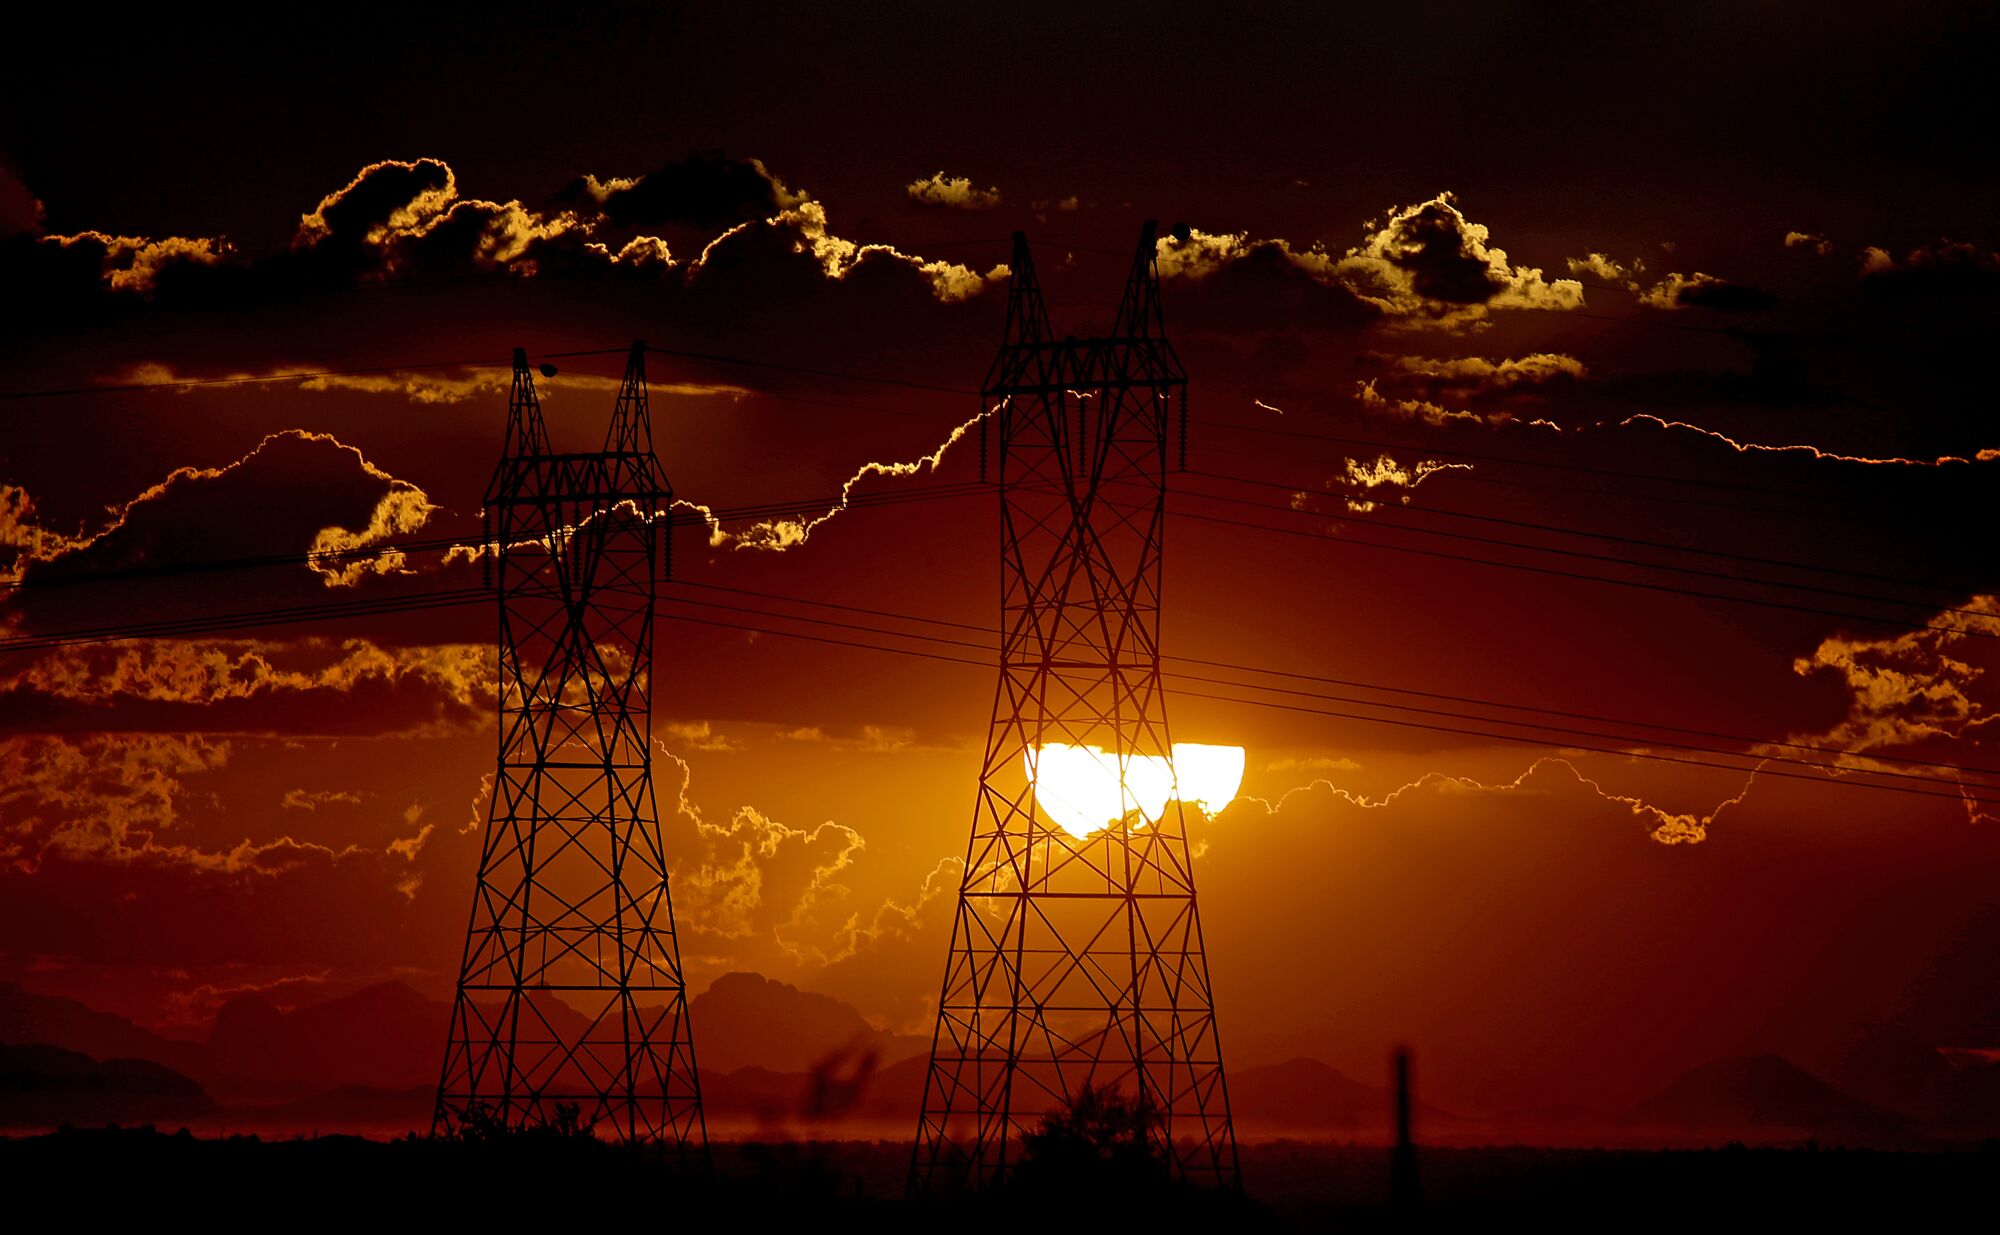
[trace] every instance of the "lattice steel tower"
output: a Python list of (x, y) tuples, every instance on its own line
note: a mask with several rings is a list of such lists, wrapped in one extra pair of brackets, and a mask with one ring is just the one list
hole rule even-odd
[(499, 599), (500, 684), (498, 758), (477, 882), (435, 1110), (433, 1132), (448, 1134), (491, 1123), (517, 1129), (553, 1121), (559, 1105), (574, 1104), (583, 1123), (622, 1140), (669, 1142), (685, 1153), (706, 1154), (706, 1135), (651, 770), (654, 601), (662, 577), (671, 492), (653, 452), (642, 344), (634, 344), (602, 452), (558, 453), (552, 449), (525, 352), (516, 350), (505, 451), (485, 499), (490, 557)]
[[(1015, 236), (1006, 336), (982, 392), (998, 431), (1002, 527), (1002, 645), (996, 694), (912, 1166), (913, 1192), (984, 1186), (1006, 1178), (1021, 1134), (1088, 1085), (1121, 1087), (1159, 1112), (1154, 1134), (1179, 1175), (1233, 1186), (1238, 1167), (1184, 818), (1176, 795), (1147, 805), (1143, 782), (1171, 776), (1159, 646), (1161, 558), (1170, 408), (1178, 395), (1184, 452), (1186, 378), (1163, 329), (1153, 224), (1145, 227), (1114, 327), (1107, 338), (1053, 338), (1024, 236)], [(1032, 768), (1046, 747), (1093, 747), (1125, 813), (1080, 837), (1039, 813)]]

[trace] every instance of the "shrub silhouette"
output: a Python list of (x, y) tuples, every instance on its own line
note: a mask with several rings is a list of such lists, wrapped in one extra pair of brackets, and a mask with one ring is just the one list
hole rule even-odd
[(1014, 1173), (1013, 1186), (1024, 1191), (1086, 1191), (1099, 1194), (1156, 1188), (1170, 1179), (1170, 1169), (1163, 1145), (1163, 1122), (1157, 1106), (1146, 1094), (1128, 1095), (1110, 1085), (1083, 1087), (1062, 1108), (1044, 1115), (1035, 1129), (1022, 1136), (1022, 1158)]
[(578, 1105), (574, 1103), (556, 1103), (553, 1114), (521, 1126), (509, 1126), (499, 1114), (485, 1104), (479, 1103), (468, 1107), (463, 1113), (454, 1139), (470, 1142), (499, 1142), (526, 1138), (564, 1140), (594, 1140), (592, 1129), (582, 1121)]

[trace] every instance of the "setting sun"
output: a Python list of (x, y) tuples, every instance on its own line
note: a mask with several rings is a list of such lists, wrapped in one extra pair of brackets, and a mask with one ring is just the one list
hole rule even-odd
[(1167, 802), (1176, 798), (1213, 813), (1234, 798), (1245, 768), (1245, 751), (1241, 746), (1175, 743), (1171, 761), (1157, 756), (1129, 756), (1121, 779), (1115, 755), (1096, 747), (1051, 743), (1024, 756), (1024, 768), (1044, 815), (1078, 839), (1104, 828), (1136, 810), (1148, 822), (1158, 819)]

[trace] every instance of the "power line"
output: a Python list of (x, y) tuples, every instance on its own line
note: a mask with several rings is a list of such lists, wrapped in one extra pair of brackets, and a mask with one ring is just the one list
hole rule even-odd
[[(1846, 748), (1795, 742), (1675, 725), (1649, 720), (1543, 707), (1474, 696), (1467, 696), (1198, 657), (1164, 654), (1162, 660), (1226, 670), (1275, 676), (1324, 684), (1450, 702), (1685, 734), (1744, 744), (1776, 747), (1955, 771), (2000, 776), (2000, 769), (1879, 754), (1862, 754)], [(979, 624), (722, 585), (683, 581), (676, 586), (698, 588), (781, 602), (995, 635), (999, 629)], [(1372, 707), (1373, 701), (1352, 700)]]
[[(1169, 509), (1168, 516), (1270, 534), (1306, 538), (1325, 545), (1359, 547), (1635, 589), (1902, 628), (1926, 629), (1971, 637), (2000, 639), (1999, 633), (1913, 621), (1905, 617), (1869, 614), (1710, 591), (1657, 582), (1615, 577), (1356, 538), (1352, 535), (1333, 537), (1302, 529), (1273, 527), (1268, 524)], [(1188, 496), (1322, 518), (1330, 517), (1271, 504), (1249, 502), (1213, 495), (1192, 494)], [(1647, 563), (1626, 562), (1639, 569)], [(1515, 546), (1532, 550), (1533, 546)]]
[[(1734, 772), (1766, 775), (1835, 786), (1893, 792), (1979, 804), (2000, 805), (2000, 799), (1988, 799), (1970, 795), (1962, 784), (1950, 793), (1907, 786), (1764, 768), (1768, 762), (1791, 763), (1828, 770), (1839, 770), (1832, 765), (1779, 758), (1711, 752), (1732, 757), (1757, 760), (1756, 765), (1745, 766), (1657, 753), (1567, 742), (1556, 743), (1520, 735), (1330, 710), (1264, 700), (1244, 699), (1174, 688), (1168, 694), (1345, 719), (1363, 723), (1483, 738), (1516, 744), (1561, 749)], [(915, 648), (899, 648), (746, 623), (664, 612), (662, 619), (814, 642), (832, 644), (990, 669), (991, 662)], [(1899, 774), (1852, 770), (1854, 776)], [(1952, 784), (1939, 778), (1913, 778), (1940, 784)]]
[(1365, 447), (1386, 451), (1416, 452), (1523, 467), (1555, 470), (1600, 476), (1734, 490), (1770, 496), (1796, 497), (1819, 501), (1838, 501), (1837, 495), (1742, 484), (1712, 479), (1698, 479), (1661, 473), (1633, 471), (1590, 465), (1539, 460), (1458, 449), (1436, 445), (1414, 445), (1367, 438), (1194, 418), (1193, 424), (1263, 435)]
[[(505, 369), (508, 365), (496, 358), (316, 370), (213, 378), (193, 378), (56, 388), (0, 390), (0, 400), (12, 401), (85, 395), (148, 392), (310, 381), (318, 379), (457, 369)], [(649, 353), (712, 363), (753, 367), (786, 373), (974, 397), (981, 393), (974, 389), (911, 381), (892, 377), (810, 367), (740, 356), (646, 345)], [(536, 353), (538, 361), (629, 354), (629, 347)]]
[(344, 601), (168, 619), (94, 628), (83, 628), (0, 639), (0, 652), (32, 652), (76, 645), (174, 637), (259, 627), (411, 612), (469, 604), (491, 599), (486, 589), (459, 589), (407, 597)]
[[(1650, 547), (1792, 569), (1964, 594), (1981, 590), (1978, 586), (1960, 582), (1939, 582), (1784, 558), (1766, 557), (1664, 541), (1646, 539), (1420, 505), (1396, 506), (1397, 511), (1512, 525), (1576, 537)], [(1645, 501), (1658, 500), (1761, 513), (1789, 514), (1822, 521), (1825, 515), (1658, 495), (1619, 494), (1608, 490), (1552, 485), (1518, 479), (1483, 476), (1476, 471), (1451, 471), (1453, 483), (1480, 483)], [(1307, 485), (1288, 484), (1189, 469), (1184, 473), (1250, 485), (1365, 500), (1365, 495), (1348, 495)], [(1244, 457), (1296, 461), (1296, 457), (1260, 452), (1222, 451)], [(1379, 502), (1378, 509), (1389, 510), (1393, 503)]]
[[(1487, 717), (1441, 709), (1385, 702), (1169, 671), (1164, 677), (1213, 686), (1223, 686), (1454, 720), (1495, 724), (1588, 738), (1657, 746), (1705, 754), (1739, 757), (1739, 753), (1689, 743), (1501, 717)], [(728, 612), (809, 623), (864, 633), (871, 633), (993, 653), (994, 644), (890, 630), (859, 623), (781, 613), (740, 606), (668, 597), (662, 599)], [(1816, 768), (1838, 768), (1837, 764), (1776, 754), (1756, 756), (1761, 760)], [(1867, 769), (1864, 774), (1934, 784), (1940, 778), (1914, 773)], [(1858, 758), (1856, 752), (1786, 743), (1771, 744)], [(1201, 663), (1250, 672), (1273, 672), (1257, 667), (1210, 661)], [(1956, 765), (1942, 765), (1955, 771), (1999, 773)], [(1490, 705), (1510, 709), (1510, 704), (1498, 703)]]
[[(1450, 457), (1666, 483), (1730, 489), (1814, 500), (1836, 500), (1830, 495), (1655, 473), (1638, 472), (1454, 449), (1434, 445), (1418, 446), (1372, 439), (1196, 418), (1195, 424), (1237, 431), (1401, 451), (1419, 450)], [(498, 359), (429, 362), (204, 379), (186, 379), (63, 388), (0, 391), (0, 401), (89, 394), (176, 390), (202, 387), (309, 381), (322, 378), (465, 368), (505, 368)], [(646, 350), (658, 355), (845, 381), (978, 398), (981, 392), (973, 388), (912, 381), (882, 374), (795, 365), (752, 357), (648, 345)], [(628, 346), (537, 353), (539, 359), (566, 359), (628, 354)], [(771, 392), (755, 391), (760, 396), (780, 397)]]
[[(1348, 536), (1333, 539), (1313, 532), (1172, 509), (1171, 516), (1287, 536), (1301, 536), (1325, 543), (1363, 547), (1592, 582), (1871, 623), (1928, 629), (1983, 638), (2000, 637), (1991, 632), (1775, 600), (1434, 550)], [(210, 563), (176, 563), (37, 579), (23, 576), (0, 580), (0, 590), (90, 582), (131, 580), (179, 573), (371, 559), (389, 551), (420, 552), (474, 547), (478, 541), (462, 535), (315, 553), (310, 551)], [(1626, 566), (1742, 582), (1755, 586), (1822, 593), (1982, 618), (1990, 616), (1972, 610), (1774, 580), (1747, 578), (1737, 575), (1434, 529), (1398, 527), (1386, 530)], [(807, 516), (811, 508), (849, 509), (969, 496), (987, 489), (974, 481), (876, 494), (851, 495), (843, 504), (836, 496), (710, 511), (718, 522)], [(1215, 494), (1184, 493), (1196, 499), (1315, 518), (1336, 519), (1340, 516)], [(709, 516), (677, 512), (670, 516), (674, 526), (707, 525)], [(1215, 473), (1198, 474), (1256, 485), (1269, 483)]]
[[(0, 578), (0, 592), (106, 582), (122, 582), (185, 574), (373, 560), (389, 552), (412, 553), (483, 548), (483, 542), (474, 533), (320, 551), (314, 550), (231, 559), (174, 562), (41, 577), (22, 575)], [(853, 509), (952, 499), (988, 492), (990, 487), (976, 482), (955, 483), (850, 496), (843, 505), (838, 495), (710, 510), (706, 515), (695, 511), (672, 511), (662, 517), (673, 527), (711, 527), (710, 518), (721, 524), (790, 517), (807, 517), (810, 510)]]
[[(410, 612), (482, 603), (490, 597), (484, 589), (466, 589), (415, 597), (327, 604), (170, 620), (0, 639), (0, 651), (34, 651), (79, 644), (215, 632), (258, 626)], [(1773, 763), (1865, 776), (1944, 784), (1943, 779), (1876, 769), (1844, 769), (1834, 764), (1779, 755), (1756, 755), (1598, 731), (1458, 713), (1169, 672), (1168, 677), (1231, 688), (1353, 704), (1376, 709), (1587, 737), (1602, 741), (1657, 745), (1723, 758), (1756, 759), (1758, 768)], [(1557, 743), (1503, 732), (1310, 707), (1271, 700), (1244, 699), (1176, 688), (1173, 693), (1204, 699), (1320, 715), (1366, 723), (1478, 737), (1524, 745), (1546, 746), (1737, 772), (1756, 770), (1736, 764), (1567, 741)], [(993, 662), (924, 649), (898, 647), (674, 612), (660, 612), (665, 619), (983, 667)], [(918, 641), (992, 653), (992, 645), (817, 618), (667, 597), (668, 602), (752, 617), (811, 623), (884, 638)], [(1961, 799), (1982, 804), (2000, 805), (2000, 801), (1968, 796), (1963, 782), (1950, 794), (1858, 779), (1840, 779), (1825, 783)], [(1218, 662), (1200, 662), (1249, 672), (1282, 673), (1286, 671)], [(1822, 781), (1823, 777), (1764, 769), (1764, 774)], [(1938, 764), (1961, 771), (1984, 772), (1990, 770)], [(1874, 758), (1854, 753), (1829, 750), (1825, 753)], [(913, 615), (895, 615), (910, 621), (930, 620)], [(1511, 708), (1516, 705), (1492, 702), (1492, 706)]]
[[(253, 626), (417, 610), (473, 602), (486, 594), (483, 590), (463, 589), (404, 598), (330, 602), (318, 605), (110, 626), (0, 640), (0, 650), (30, 651), (75, 644), (205, 633)], [(1872, 755), (1836, 747), (1785, 741), (1660, 723), (1644, 719), (1573, 711), (1305, 673), (1231, 661), (1170, 655), (1165, 660), (1240, 673), (1258, 674), (1454, 703), (1705, 737), (1717, 740), (1979, 774), (2000, 775), (2000, 769), (1887, 755)], [(679, 585), (781, 603), (853, 613), (890, 620), (946, 627), (987, 635), (1000, 633), (992, 626), (715, 584), (685, 583)], [(1168, 674), (1193, 681), (1275, 693), (1301, 695), (1334, 702), (1601, 737), (1602, 730), (1585, 730), (1498, 717), (1487, 717), (1258, 684), (1242, 683), (1185, 674)], [(994, 645), (720, 603), (669, 596), (663, 601), (755, 616), (775, 617), (992, 653)], [(1659, 743), (1657, 739), (1618, 734), (1619, 740)], [(1665, 742), (1715, 753), (1709, 748)]]
[[(1821, 523), (1830, 520), (1828, 512), (1724, 501), (1681, 494), (1636, 491), (1630, 487), (1614, 488), (1558, 484), (1543, 480), (1496, 476), (1486, 470), (1472, 470), (1469, 465), (1466, 469), (1453, 469), (1453, 481), (1542, 492), (1574, 494), (1620, 502), (1694, 507), (1780, 516)], [(1223, 447), (1205, 443), (1201, 447), (1203, 454), (1219, 454), (1259, 460), (1278, 460), (1290, 464), (1301, 462), (1297, 451), (1263, 450)], [(1410, 446), (1394, 448), (1411, 455), (1434, 453), (1423, 447)]]
[[(1751, 584), (1986, 618), (1992, 615), (1926, 600), (1911, 600), (1807, 584), (1613, 556), (1417, 527), (1398, 527), (1393, 530), (1589, 560)], [(1862, 573), (1781, 560), (1604, 533), (1587, 532), (1543, 523), (1427, 507), (1407, 507), (1384, 501), (1369, 513), (1418, 514), (1459, 519), (1662, 550), (1811, 571), (1845, 574)], [(1309, 487), (1203, 471), (1189, 471), (1190, 475), (1250, 486), (1339, 498), (1343, 495), (1315, 490)], [(1269, 503), (1245, 503), (1340, 521), (1368, 523), (1373, 521)], [(1965, 590), (1907, 580), (1896, 581), (1940, 591)], [(1214, 495), (1197, 494), (1215, 501), (1239, 501)]]

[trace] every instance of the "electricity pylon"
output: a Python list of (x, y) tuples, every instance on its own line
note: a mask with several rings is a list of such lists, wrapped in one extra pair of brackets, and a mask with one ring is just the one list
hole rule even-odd
[(516, 350), (506, 445), (484, 502), (488, 519), (498, 518), (485, 546), (498, 591), (500, 672), (498, 757), (477, 880), (432, 1129), (445, 1136), (496, 1127), (513, 1130), (559, 1122), (571, 1106), (579, 1123), (621, 1140), (668, 1142), (686, 1155), (706, 1156), (706, 1134), (651, 768), (654, 611), (672, 494), (653, 452), (642, 344), (634, 344), (603, 451), (561, 454), (552, 449), (525, 351)]
[[(1185, 375), (1163, 329), (1153, 223), (1146, 224), (1111, 335), (1093, 339), (1053, 338), (1024, 235), (1015, 235), (1006, 335), (981, 396), (998, 428), (1002, 531), (1002, 643), (999, 676), (912, 1164), (913, 1192), (980, 1188), (1004, 1180), (1018, 1159), (1020, 1136), (1089, 1087), (1118, 1087), (1156, 1116), (1147, 1133), (1181, 1177), (1234, 1186), (1238, 1167), (1185, 823), (1177, 793), (1150, 818), (1138, 785), (1171, 760), (1158, 650), (1169, 409), (1179, 397), (1185, 439)], [(1094, 748), (1107, 776), (1116, 776), (1123, 813), (1079, 837), (1038, 812), (1033, 768), (1045, 747)]]

